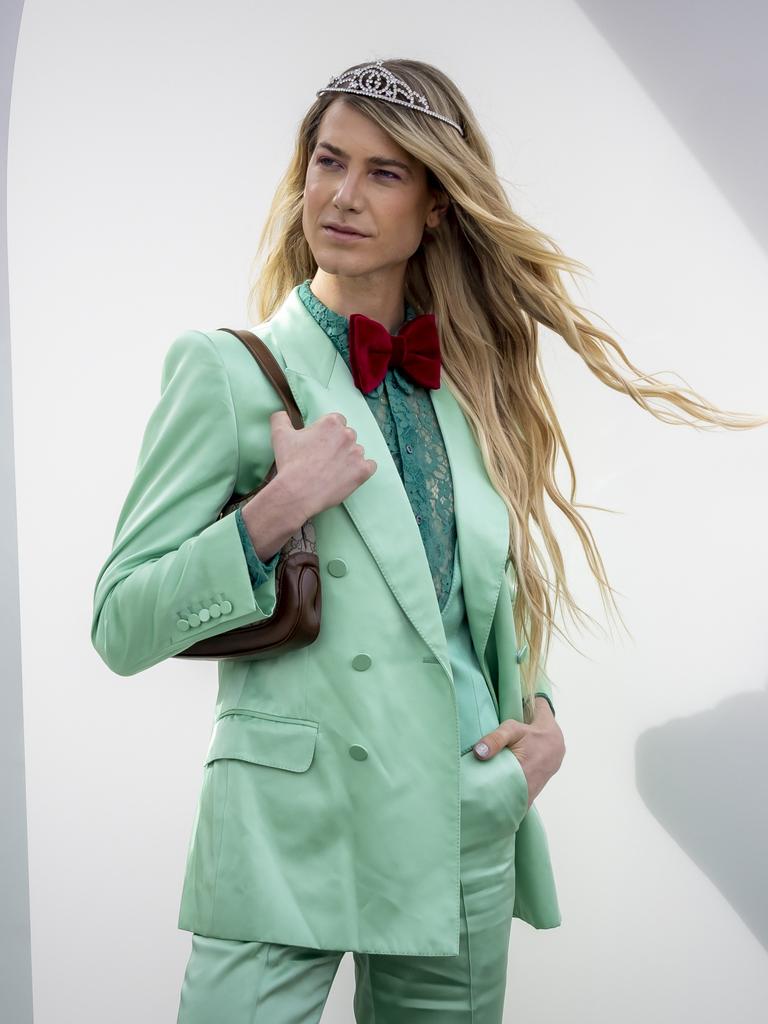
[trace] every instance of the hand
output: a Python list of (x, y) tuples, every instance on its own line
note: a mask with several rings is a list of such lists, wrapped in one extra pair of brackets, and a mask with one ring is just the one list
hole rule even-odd
[[(535, 712), (533, 722), (527, 724), (511, 719), (504, 720), (499, 727), (482, 738), (474, 747), (475, 756), (482, 760), (488, 760), (504, 747), (509, 747), (518, 758), (527, 780), (529, 793), (528, 809), (539, 794), (548, 780), (560, 768), (565, 752), (564, 736), (545, 698), (537, 697), (535, 703)], [(482, 757), (477, 747), (484, 742), (488, 748), (488, 753)]]
[(357, 432), (348, 425), (345, 416), (338, 412), (327, 413), (309, 426), (295, 430), (286, 411), (281, 409), (270, 416), (270, 425), (277, 472), (284, 490), (293, 502), (302, 523), (322, 510), (339, 504), (354, 490), (372, 476), (377, 469), (377, 462), (366, 458), (362, 446), (356, 442)]

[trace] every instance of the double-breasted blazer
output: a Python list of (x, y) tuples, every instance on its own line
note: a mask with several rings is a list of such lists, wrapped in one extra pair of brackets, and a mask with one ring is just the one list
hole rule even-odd
[[(177, 926), (206, 936), (385, 954), (455, 955), (459, 952), (460, 756), (457, 706), (447, 642), (428, 560), (409, 500), (377, 422), (335, 346), (300, 300), (295, 287), (269, 319), (253, 327), (282, 365), (306, 426), (330, 411), (342, 412), (377, 471), (344, 500), (314, 516), (323, 598), (320, 635), (312, 645), (264, 660), (218, 661), (218, 692), (186, 862)], [(174, 338), (163, 359), (160, 397), (146, 425), (135, 473), (94, 591), (92, 643), (106, 664), (119, 675), (135, 675), (202, 638), (270, 616), (275, 608), (275, 572), (253, 589), (234, 515), (216, 518), (231, 495), (255, 489), (273, 462), (269, 416), (284, 406), (243, 343), (225, 330), (189, 330)], [(509, 524), (505, 504), (492, 485), (465, 416), (445, 380), (431, 394), (450, 463), (464, 597), (472, 643), (500, 718), (523, 720), (518, 646), (513, 619), (515, 570), (508, 558)], [(537, 807), (532, 803), (516, 832), (514, 915), (539, 929), (562, 923), (547, 839)], [(542, 671), (535, 689), (551, 694), (550, 682)]]

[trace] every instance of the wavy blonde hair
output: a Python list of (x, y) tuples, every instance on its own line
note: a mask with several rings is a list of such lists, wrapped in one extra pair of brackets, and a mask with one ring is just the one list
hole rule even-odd
[[(495, 169), (492, 153), (467, 100), (451, 79), (433, 65), (410, 59), (386, 59), (385, 66), (428, 100), (430, 108), (462, 124), (463, 137), (450, 125), (417, 110), (356, 94), (326, 93), (316, 98), (298, 127), (293, 156), (273, 198), (254, 261), (266, 250), (266, 257), (249, 292), (249, 314), (256, 305), (255, 323), (268, 319), (295, 285), (313, 276), (318, 268), (302, 229), (304, 182), (323, 112), (339, 97), (367, 116), (426, 167), (428, 185), (446, 192), (450, 202), (447, 214), (408, 261), (404, 297), (419, 313), (434, 313), (439, 324), (443, 371), (471, 426), (492, 483), (507, 505), (510, 522), (510, 555), (517, 574), (518, 589), (514, 612), (516, 631), (529, 644), (529, 658), (523, 663), (522, 688), (526, 717), (531, 717), (539, 669), (544, 666), (553, 630), (565, 636), (554, 621), (560, 600), (574, 621), (595, 620), (578, 606), (567, 584), (563, 556), (546, 511), (545, 498), (549, 498), (575, 528), (607, 611), (620, 614), (591, 530), (577, 508), (602, 508), (575, 502), (576, 475), (571, 455), (543, 378), (537, 325), (541, 324), (560, 335), (598, 379), (666, 423), (744, 429), (767, 423), (768, 419), (719, 409), (689, 387), (676, 387), (636, 368), (615, 339), (594, 325), (570, 299), (562, 277), (589, 268), (564, 254), (554, 241), (514, 212)], [(568, 496), (555, 481), (555, 464), (562, 451), (571, 476)]]

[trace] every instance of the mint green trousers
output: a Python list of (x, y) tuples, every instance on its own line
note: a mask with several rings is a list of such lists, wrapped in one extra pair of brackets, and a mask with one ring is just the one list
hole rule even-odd
[[(357, 1024), (502, 1024), (510, 934), (515, 891), (514, 852), (516, 831), (527, 810), (528, 793), (523, 774), (510, 760), (517, 755), (505, 747), (487, 762), (479, 760), (471, 749), (461, 757), (460, 949), (457, 956), (402, 956), (354, 952), (355, 972), (354, 1016)], [(263, 942), (220, 939), (193, 934), (191, 952), (182, 984), (177, 1024), (318, 1024), (344, 950), (322, 950)]]

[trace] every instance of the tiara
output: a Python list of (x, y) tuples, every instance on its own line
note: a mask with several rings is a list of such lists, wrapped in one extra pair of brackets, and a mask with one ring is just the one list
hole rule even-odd
[(404, 82), (383, 66), (382, 59), (333, 77), (325, 87), (317, 91), (318, 96), (325, 92), (345, 92), (364, 95), (409, 107), (439, 119), (453, 126), (463, 136), (464, 132), (460, 125), (451, 119), (429, 108), (426, 98), (412, 89)]

